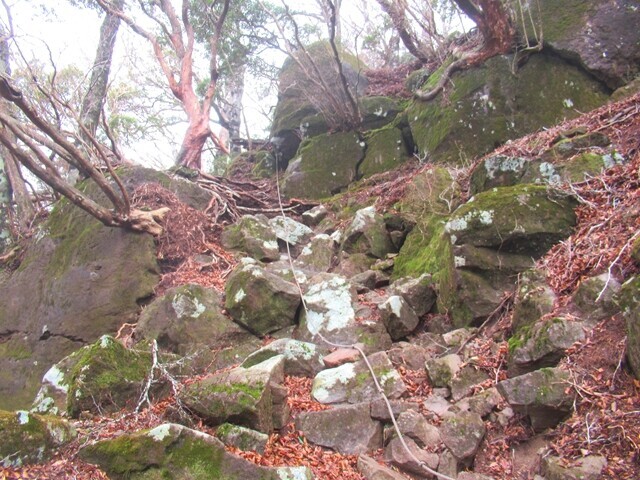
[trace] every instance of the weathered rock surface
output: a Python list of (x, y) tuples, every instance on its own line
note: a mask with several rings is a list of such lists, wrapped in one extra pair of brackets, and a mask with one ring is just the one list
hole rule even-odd
[(430, 475), (413, 457), (415, 457), (433, 470), (437, 469), (439, 461), (438, 455), (434, 453), (430, 453), (418, 447), (416, 443), (410, 438), (404, 439), (413, 456), (408, 453), (398, 438), (393, 438), (385, 448), (384, 457), (385, 461), (397, 467), (403, 471), (420, 476), (424, 478), (432, 478)]
[(384, 302), (379, 305), (379, 309), (382, 320), (392, 340), (396, 341), (407, 336), (415, 330), (419, 322), (419, 318), (403, 297), (397, 295), (393, 295)]
[(206, 477), (233, 480), (244, 480), (252, 478), (270, 480), (281, 480), (282, 478), (275, 469), (258, 466), (240, 457), (227, 452), (223, 444), (215, 437), (175, 424), (163, 424), (151, 430), (122, 435), (114, 439), (104, 440), (86, 446), (81, 449), (79, 455), (83, 460), (99, 465), (113, 480), (140, 480), (152, 478), (169, 478), (175, 480), (186, 480)]
[(170, 289), (162, 296), (155, 300), (142, 311), (135, 330), (135, 338), (147, 340), (156, 340), (160, 349), (184, 355), (190, 353), (199, 348), (206, 347), (213, 349), (239, 344), (249, 340), (253, 337), (249, 332), (235, 323), (221, 312), (221, 296), (212, 289), (207, 289), (198, 285), (189, 284)]
[(278, 240), (289, 243), (291, 247), (296, 247), (307, 242), (314, 232), (307, 226), (288, 217), (283, 217), (280, 215), (269, 220), (269, 224), (273, 229)]
[(280, 256), (276, 234), (265, 215), (245, 215), (236, 223), (227, 227), (222, 234), (222, 243), (225, 248), (242, 252), (259, 261), (276, 261)]
[[(380, 395), (377, 390), (366, 363), (361, 360), (355, 363), (348, 363), (332, 369), (324, 370), (317, 374), (313, 382), (311, 396), (319, 402), (327, 404), (336, 403), (357, 403), (376, 400)], [(379, 352), (369, 356), (368, 359), (375, 373), (379, 383), (388, 398), (395, 399), (399, 398), (406, 392), (406, 388), (399, 374), (395, 369), (384, 352)]]
[(314, 412), (301, 412), (296, 419), (296, 428), (304, 433), (305, 437), (312, 443), (331, 448), (343, 454), (358, 454), (370, 452), (382, 447), (382, 426), (380, 422), (372, 420), (369, 414), (369, 405), (365, 403), (336, 407), (330, 410)]
[(426, 362), (426, 367), (431, 383), (436, 387), (450, 387), (453, 380), (459, 371), (463, 363), (462, 358), (456, 354), (451, 354), (441, 357), (432, 359)]
[(567, 466), (560, 457), (554, 456), (544, 456), (541, 470), (547, 480), (571, 480), (575, 479), (586, 480), (597, 480), (602, 478), (602, 471), (607, 466), (607, 462), (606, 458), (596, 455), (591, 455), (579, 459)]
[(296, 263), (311, 271), (322, 272), (327, 272), (333, 264), (336, 248), (335, 242), (328, 234), (318, 234), (312, 238), (310, 242), (304, 247), (296, 259)]
[(346, 230), (342, 238), (342, 242), (341, 249), (349, 253), (363, 253), (369, 256), (380, 258), (385, 258), (386, 254), (394, 251), (394, 247), (389, 236), (383, 216), (379, 214), (375, 211), (375, 207), (367, 207), (356, 212), (353, 220)]
[(398, 426), (402, 434), (410, 438), (421, 448), (426, 448), (437, 447), (441, 440), (439, 430), (437, 427), (427, 422), (426, 418), (421, 414), (414, 410), (408, 410), (398, 415), (397, 420)]
[(242, 364), (242, 367), (247, 368), (262, 362), (277, 355), (282, 355), (284, 360), (284, 372), (288, 375), (312, 377), (325, 368), (323, 361), (323, 351), (315, 344), (296, 340), (288, 338), (282, 338), (274, 341), (256, 351), (247, 357)]
[(520, 328), (534, 324), (538, 319), (552, 311), (556, 300), (556, 295), (546, 281), (546, 272), (536, 269), (532, 269), (520, 274), (518, 287), (516, 291), (512, 321), (513, 330), (517, 332)]
[(459, 461), (464, 462), (472, 459), (475, 455), (486, 432), (486, 428), (482, 419), (478, 414), (470, 412), (463, 412), (445, 418), (440, 428), (440, 433), (442, 440), (448, 448)]
[(229, 277), (225, 287), (226, 296), (225, 307), (234, 320), (239, 324), (255, 334), (261, 336), (294, 324), (300, 302), (300, 296), (298, 288), (292, 283), (285, 281), (280, 277), (271, 273), (252, 261), (243, 261)]
[(365, 138), (367, 146), (366, 153), (359, 170), (363, 177), (367, 177), (377, 173), (388, 171), (399, 166), (410, 158), (411, 150), (412, 146), (407, 144), (405, 137), (401, 128), (397, 128), (392, 125), (387, 126), (387, 127), (370, 132)]
[(389, 289), (393, 294), (401, 296), (409, 305), (415, 313), (419, 317), (429, 312), (435, 303), (436, 299), (436, 294), (433, 287), (433, 281), (430, 275), (424, 274), (417, 278), (409, 277), (400, 278), (393, 282)]
[(76, 436), (76, 432), (73, 426), (66, 421), (54, 416), (40, 415), (23, 411), (11, 412), (0, 410), (0, 435), (3, 439), (0, 443), (0, 467), (19, 467), (32, 464), (46, 462), (55, 454), (57, 449), (72, 441)]
[(358, 460), (357, 467), (360, 473), (364, 476), (366, 480), (406, 480), (406, 477), (391, 469), (385, 466), (380, 464), (374, 459), (366, 455), (359, 455)]
[(618, 303), (626, 321), (627, 329), (627, 340), (626, 355), (631, 369), (636, 377), (640, 379), (640, 276), (635, 276), (624, 283), (618, 298)]
[(244, 451), (253, 451), (263, 454), (269, 438), (267, 434), (236, 425), (226, 423), (219, 426), (216, 431), (216, 437), (226, 445), (234, 447)]
[[(191, 410), (212, 424), (216, 425), (227, 422), (257, 430), (264, 433), (271, 433), (274, 428), (274, 419), (276, 411), (274, 407), (276, 396), (281, 397), (281, 393), (273, 391), (284, 381), (284, 360), (282, 356), (276, 356), (249, 368), (239, 367), (225, 372), (217, 373), (204, 379), (191, 384), (181, 392), (181, 401)], [(283, 398), (279, 398), (280, 406)]]
[(588, 325), (594, 325), (598, 322), (615, 314), (619, 311), (614, 299), (615, 295), (620, 291), (621, 286), (617, 280), (607, 273), (582, 280), (572, 298), (573, 304), (577, 307), (580, 312), (580, 318), (585, 321)]
[(496, 387), (500, 393), (515, 411), (529, 416), (533, 429), (538, 432), (555, 425), (569, 414), (573, 401), (573, 396), (566, 392), (569, 380), (569, 373), (555, 368), (545, 368), (537, 371), (499, 382)]
[[(151, 370), (152, 356), (150, 351), (127, 349), (110, 336), (105, 335), (97, 342), (73, 353), (51, 368), (44, 376), (41, 387), (34, 402), (33, 410), (44, 413), (67, 414), (72, 417), (76, 417), (83, 411), (97, 413), (112, 412), (127, 407), (134, 407), (144, 389), (145, 381)], [(160, 385), (156, 385), (156, 392)]]

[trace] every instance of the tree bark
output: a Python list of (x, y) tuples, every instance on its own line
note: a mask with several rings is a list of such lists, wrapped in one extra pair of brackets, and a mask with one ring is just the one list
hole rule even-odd
[[(95, 136), (101, 113), (107, 93), (108, 81), (117, 34), (122, 19), (108, 11), (105, 11), (105, 17), (101, 26), (99, 41), (88, 88), (83, 99), (80, 114), (80, 122), (86, 129), (89, 135)], [(114, 0), (114, 7), (122, 9), (124, 4), (124, 0)], [(81, 131), (81, 137), (86, 143), (88, 135)]]
[(484, 40), (484, 46), (487, 56), (507, 52), (513, 47), (513, 43), (515, 36), (515, 30), (508, 12), (501, 0), (475, 0), (475, 4), (472, 0), (453, 0), (456, 4), (477, 26)]
[[(389, 15), (394, 27), (403, 43), (409, 52), (420, 61), (425, 63), (433, 59), (434, 53), (432, 49), (419, 42), (411, 28), (408, 20), (406, 14), (407, 5), (405, 0), (377, 0), (384, 11)], [(435, 32), (428, 32), (434, 35)]]

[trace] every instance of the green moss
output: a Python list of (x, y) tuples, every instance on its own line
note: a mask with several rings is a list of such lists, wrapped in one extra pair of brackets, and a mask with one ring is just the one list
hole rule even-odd
[[(538, 31), (542, 30), (545, 42), (554, 42), (562, 40), (569, 40), (574, 38), (584, 26), (583, 19), (586, 15), (597, 3), (590, 0), (545, 0), (544, 8), (540, 9), (535, 4), (531, 13), (536, 22), (536, 27)], [(527, 34), (532, 40), (534, 37), (533, 27), (527, 21)], [(520, 22), (516, 22), (516, 27), (522, 36), (523, 28)]]
[(23, 339), (14, 337), (0, 344), (0, 358), (8, 358), (14, 360), (24, 360), (32, 357), (33, 353), (31, 349)]
[(367, 133), (365, 140), (367, 147), (364, 159), (359, 167), (359, 172), (362, 176), (367, 177), (374, 174), (390, 170), (398, 166), (409, 158), (409, 153), (407, 147), (403, 138), (402, 131), (392, 126), (387, 127)]

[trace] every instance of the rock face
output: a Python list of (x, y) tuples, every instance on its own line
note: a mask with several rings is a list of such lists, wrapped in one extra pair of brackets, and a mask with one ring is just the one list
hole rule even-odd
[(226, 294), (225, 307), (234, 320), (239, 324), (255, 334), (261, 336), (292, 325), (297, 314), (297, 310), (300, 303), (300, 295), (296, 286), (269, 272), (254, 262), (245, 261), (240, 264), (229, 278), (225, 286)]
[(223, 444), (215, 437), (175, 424), (163, 424), (153, 429), (125, 435), (86, 446), (81, 449), (79, 455), (85, 461), (99, 465), (113, 480), (140, 480), (152, 478), (168, 478), (176, 480), (185, 480), (197, 478), (216, 478), (232, 480), (245, 480), (250, 478), (270, 480), (282, 480), (276, 470), (258, 466), (226, 451)]
[(334, 408), (330, 410), (314, 412), (304, 412), (298, 415), (296, 422), (296, 428), (304, 433), (306, 438), (313, 443), (334, 449), (342, 454), (357, 454), (371, 452), (382, 446), (382, 426), (380, 422), (372, 420), (369, 414), (369, 405), (365, 403)]
[(190, 284), (168, 290), (163, 296), (156, 299), (144, 309), (139, 319), (135, 332), (136, 338), (151, 340), (155, 339), (161, 349), (184, 355), (204, 346), (213, 349), (242, 343), (253, 337), (250, 333), (242, 328), (221, 313), (221, 297), (214, 290)]
[[(159, 278), (153, 238), (149, 235), (128, 232), (122, 229), (106, 227), (69, 203), (62, 201), (56, 207), (43, 227), (47, 234), (30, 246), (20, 267), (0, 288), (0, 333), (5, 339), (0, 349), (0, 408), (25, 408), (33, 400), (43, 374), (49, 367), (70, 353), (108, 333), (115, 333), (122, 323), (134, 321), (139, 310), (139, 302), (151, 296), (155, 285)], [(86, 191), (98, 196), (90, 184)]]
[(48, 416), (35, 414), (24, 411), (10, 412), (0, 410), (0, 434), (2, 438), (0, 445), (0, 467), (19, 467), (30, 464), (47, 462), (55, 453), (57, 449), (72, 441), (76, 436), (76, 432), (72, 425), (64, 420), (54, 416)]
[(388, 171), (399, 166), (410, 158), (412, 151), (412, 146), (408, 144), (402, 129), (391, 125), (384, 128), (370, 132), (365, 139), (367, 146), (366, 154), (359, 168), (359, 172), (363, 177), (367, 177), (377, 173)]
[(544, 34), (545, 47), (570, 61), (575, 62), (603, 81), (612, 89), (617, 88), (633, 79), (640, 70), (640, 33), (636, 27), (640, 22), (640, 13), (631, 2), (620, 0), (610, 2), (603, 0), (571, 0), (566, 2), (555, 0), (543, 0), (538, 4), (532, 1), (524, 2), (528, 9), (541, 15), (540, 20)]
[[(607, 99), (607, 89), (588, 74), (562, 60), (543, 54), (532, 55), (516, 74), (512, 73), (513, 58), (505, 56), (494, 57), (480, 67), (453, 75), (453, 88), (428, 102), (416, 101), (407, 109), (407, 115), (415, 142), (420, 155), (443, 161), (460, 164), (465, 158), (472, 158), (492, 150), (497, 145), (563, 119), (577, 116), (576, 110), (587, 111), (603, 104)], [(429, 79), (424, 89), (429, 89), (439, 79), (442, 70), (438, 70)]]

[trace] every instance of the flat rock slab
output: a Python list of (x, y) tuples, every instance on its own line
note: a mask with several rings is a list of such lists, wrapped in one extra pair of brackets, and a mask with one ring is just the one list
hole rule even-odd
[(370, 409), (367, 403), (338, 407), (328, 410), (316, 412), (301, 412), (296, 419), (296, 428), (301, 431), (311, 443), (331, 448), (343, 454), (360, 454), (374, 451), (382, 447), (382, 424), (370, 418)]
[[(380, 397), (366, 363), (362, 360), (355, 363), (348, 363), (335, 368), (321, 371), (314, 379), (311, 396), (319, 402), (327, 404), (334, 403), (356, 403), (372, 401)], [(393, 399), (400, 398), (406, 391), (406, 387), (399, 374), (395, 369), (384, 352), (378, 352), (367, 357), (380, 384), (388, 398)]]

